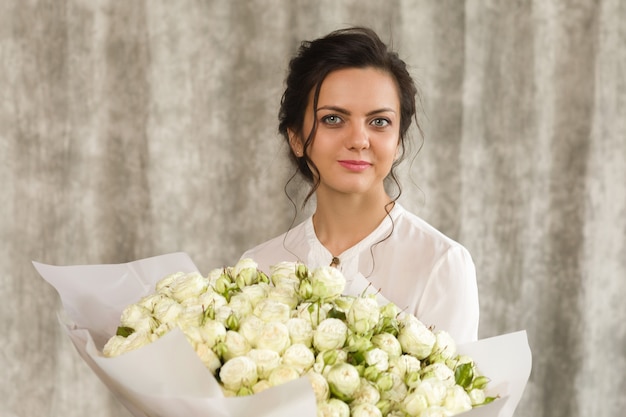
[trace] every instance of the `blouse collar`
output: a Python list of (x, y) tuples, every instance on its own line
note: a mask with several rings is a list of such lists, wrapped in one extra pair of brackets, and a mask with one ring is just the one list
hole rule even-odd
[[(397, 201), (390, 212), (370, 234), (360, 241), (337, 256), (340, 261), (340, 268), (345, 274), (346, 270), (352, 270), (358, 267), (359, 254), (366, 250), (376, 243), (386, 238), (392, 227), (392, 221), (395, 221), (403, 210), (403, 209)], [(309, 243), (310, 251), (308, 262), (313, 265), (329, 265), (333, 258), (332, 254), (319, 240), (316, 234), (311, 215), (305, 222), (305, 235)]]

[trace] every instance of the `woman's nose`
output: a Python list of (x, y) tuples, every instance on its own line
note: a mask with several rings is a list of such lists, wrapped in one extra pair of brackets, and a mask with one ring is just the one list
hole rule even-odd
[(355, 124), (350, 131), (347, 138), (347, 148), (352, 149), (367, 149), (369, 146), (369, 136), (366, 128), (360, 124)]

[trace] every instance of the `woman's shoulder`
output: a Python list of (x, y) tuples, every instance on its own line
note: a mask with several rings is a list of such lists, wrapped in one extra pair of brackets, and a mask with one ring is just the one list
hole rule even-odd
[(395, 226), (399, 238), (404, 241), (430, 246), (434, 249), (441, 253), (451, 251), (449, 250), (467, 252), (467, 249), (460, 243), (447, 235), (420, 216), (399, 205), (398, 208), (398, 213), (395, 219)]

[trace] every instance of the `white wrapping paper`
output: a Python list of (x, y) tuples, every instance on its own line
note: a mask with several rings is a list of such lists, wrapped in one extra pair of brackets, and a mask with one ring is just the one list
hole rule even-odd
[[(156, 282), (170, 273), (198, 271), (189, 257), (183, 253), (173, 253), (121, 264), (103, 265), (58, 266), (33, 263), (40, 275), (58, 291), (64, 308), (60, 315), (61, 323), (80, 355), (96, 374), (135, 417), (172, 417), (184, 415), (188, 417), (246, 417), (253, 415), (260, 417), (316, 417), (315, 398), (307, 378), (302, 378), (248, 397), (225, 398), (214, 377), (200, 360), (182, 332), (175, 330), (148, 345), (114, 358), (103, 357), (101, 350), (105, 343), (116, 331), (122, 310), (128, 305), (153, 292)], [(491, 379), (487, 393), (501, 397), (492, 403), (460, 414), (465, 417), (511, 417), (522, 395), (530, 374), (531, 356), (525, 330), (459, 346), (458, 350), (474, 359), (481, 372)]]

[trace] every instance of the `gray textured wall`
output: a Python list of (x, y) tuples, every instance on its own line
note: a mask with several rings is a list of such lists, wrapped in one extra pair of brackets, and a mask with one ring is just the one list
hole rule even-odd
[(202, 271), (234, 262), (246, 248), (286, 230), (294, 213), (282, 190), (289, 173), (284, 156), (286, 149), (276, 135), (276, 116), (287, 59), (299, 42), (349, 24), (368, 24), (396, 46), (423, 88), (425, 145), (413, 163), (405, 165), (403, 204), (467, 246), (476, 260), (481, 302), (481, 338), (526, 328), (534, 356), (533, 372), (516, 417), (619, 416), (626, 408), (626, 328), (626, 134), (626, 2), (618, 0), (526, 1), (224, 1), (3, 0), (0, 5), (0, 234), (0, 256), (0, 417), (128, 416), (79, 358), (57, 324), (58, 296), (36, 273), (29, 261), (63, 264), (122, 262), (174, 251), (187, 251)]

